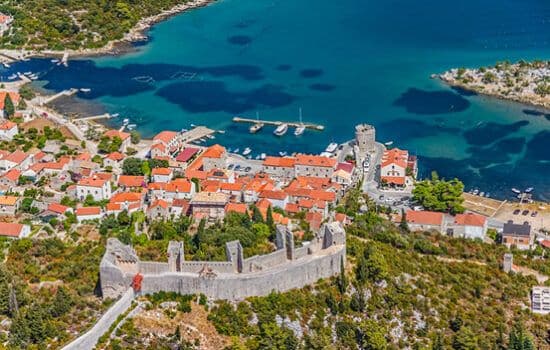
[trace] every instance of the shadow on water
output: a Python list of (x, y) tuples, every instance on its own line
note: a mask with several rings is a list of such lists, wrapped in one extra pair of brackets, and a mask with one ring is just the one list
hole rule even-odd
[(300, 71), (300, 76), (304, 78), (314, 78), (319, 77), (324, 74), (322, 69), (304, 69)]
[(441, 126), (429, 124), (420, 120), (406, 119), (398, 119), (386, 122), (380, 125), (378, 129), (383, 130), (382, 136), (388, 140), (398, 140), (401, 142), (409, 142), (411, 139), (435, 136), (441, 133), (455, 134), (459, 132), (459, 128)]
[(334, 85), (328, 84), (318, 83), (314, 83), (316, 84), (311, 84), (309, 87), (310, 90), (318, 91), (327, 92), (333, 91), (336, 87)]
[(228, 37), (227, 40), (230, 43), (236, 45), (244, 46), (249, 44), (252, 42), (252, 38), (250, 36), (242, 35), (236, 35), (234, 36)]
[(394, 101), (393, 105), (405, 108), (407, 112), (415, 114), (422, 114), (426, 115), (450, 113), (461, 112), (469, 108), (470, 102), (459, 94), (448, 91), (430, 91), (414, 88), (410, 88), (401, 95), (398, 99)]
[(283, 87), (274, 85), (264, 85), (258, 88), (247, 91), (232, 92), (227, 89), (226, 84), (221, 81), (192, 81), (171, 84), (162, 88), (157, 91), (156, 95), (161, 97), (174, 104), (180, 106), (183, 110), (194, 113), (217, 112), (224, 112), (234, 114), (259, 109), (262, 107), (274, 108), (289, 105), (295, 100), (295, 97), (285, 92)]
[(461, 87), (456, 86), (452, 86), (451, 89), (459, 94), (459, 95), (468, 97), (473, 96), (477, 96), (478, 94), (474, 91), (468, 90)]
[(524, 120), (509, 124), (501, 124), (490, 122), (477, 127), (466, 130), (463, 134), (467, 142), (472, 145), (488, 145), (506, 136), (508, 136), (516, 132), (521, 128), (529, 124), (529, 121)]

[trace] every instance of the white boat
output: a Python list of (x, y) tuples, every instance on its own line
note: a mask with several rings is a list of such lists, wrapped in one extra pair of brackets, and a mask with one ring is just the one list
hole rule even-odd
[(515, 188), (510, 189), (513, 190), (511, 191), (517, 194), (520, 194), (521, 192), (521, 191)]
[(261, 153), (260, 155), (260, 159), (263, 160), (266, 158), (266, 153)]
[(138, 126), (135, 124), (128, 124), (127, 127), (127, 129), (131, 131), (132, 130), (133, 130)]
[(33, 74), (31, 71), (26, 72), (22, 73), (27, 76), (29, 76)]
[(53, 59), (52, 58), (51, 63), (58, 63), (59, 61), (59, 59)]
[(213, 140), (211, 139), (215, 139), (215, 136), (211, 135), (206, 135), (207, 138)]
[(10, 68), (10, 65), (7, 63), (2, 63), (5, 68)]
[(480, 192), (479, 191), (478, 189), (474, 189), (473, 194), (476, 195)]
[(479, 193), (479, 196), (484, 197), (485, 195), (485, 191), (484, 193), (483, 191)]
[(218, 130), (217, 132), (221, 134), (225, 134), (225, 131), (223, 130)]
[(124, 118), (123, 121), (123, 125), (125, 125), (125, 126), (129, 124), (130, 120), (128, 118)]
[(534, 188), (532, 187), (530, 187), (526, 189), (525, 192), (526, 193), (531, 193), (532, 192)]
[(277, 136), (281, 136), (285, 135), (288, 130), (288, 124), (283, 123), (277, 127), (273, 133)]
[(189, 125), (193, 128), (197, 126), (195, 124), (191, 124)]
[(264, 124), (262, 123), (256, 123), (249, 128), (249, 132), (251, 133), (255, 133), (259, 131), (263, 128)]
[(256, 155), (255, 160), (260, 160), (260, 155)]
[(295, 128), (294, 134), (295, 136), (299, 136), (303, 134), (306, 128), (305, 127), (302, 121), (302, 110), (300, 107), (299, 112), (299, 116), (300, 122), (299, 126)]
[(236, 154), (239, 153), (240, 149), (238, 148), (237, 148), (232, 152)]
[(385, 144), (383, 145), (390, 146), (393, 144), (393, 141), (389, 141), (385, 143), (383, 143)]
[(338, 148), (338, 144), (334, 142), (333, 142), (329, 144), (325, 150), (325, 151), (329, 153), (333, 153)]
[(114, 113), (116, 114), (112, 114), (111, 117), (115, 118), (119, 117), (120, 114), (118, 113)]
[(80, 91), (86, 93), (90, 92), (92, 90), (89, 88), (81, 88)]
[(36, 80), (38, 79), (38, 75), (34, 74), (33, 74), (28, 77), (32, 80)]
[(252, 148), (246, 147), (242, 154), (244, 155), (242, 156), (246, 156), (250, 154), (252, 150), (250, 149)]
[(287, 152), (285, 152), (281, 151), (280, 153), (279, 151), (279, 155), (282, 157), (286, 156), (287, 154)]
[(18, 75), (17, 77), (17, 74), (13, 74), (8, 77), (9, 80), (13, 80), (17, 79)]

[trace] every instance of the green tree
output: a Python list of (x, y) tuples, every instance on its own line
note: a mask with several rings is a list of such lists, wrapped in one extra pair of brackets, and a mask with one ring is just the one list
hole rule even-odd
[(274, 223), (272, 207), (270, 205), (267, 210), (266, 217), (266, 223), (272, 232), (275, 230), (275, 223)]
[(385, 350), (387, 347), (387, 341), (385, 338), (386, 330), (377, 322), (373, 320), (366, 320), (361, 323), (360, 328), (360, 343), (361, 349), (370, 350)]
[(422, 205), (425, 209), (434, 211), (447, 212), (453, 214), (462, 213), (466, 209), (462, 206), (463, 200), (462, 195), (464, 188), (463, 183), (457, 179), (449, 180), (451, 181), (440, 180), (436, 172), (432, 172), (432, 179), (417, 182), (413, 192), (413, 200)]
[(15, 107), (13, 102), (11, 98), (9, 93), (7, 94), (6, 94), (4, 102), (4, 109), (5, 117), (10, 118), (15, 114)]
[(454, 334), (452, 345), (453, 349), (458, 350), (475, 350), (479, 349), (478, 345), (478, 341), (475, 335), (469, 327), (463, 325), (459, 331)]
[(59, 317), (65, 314), (70, 310), (73, 305), (73, 299), (69, 293), (68, 293), (64, 287), (59, 287), (57, 291), (51, 306), (50, 312), (53, 317)]
[(132, 130), (130, 134), (131, 134), (131, 143), (134, 144), (138, 144), (140, 142), (141, 138), (141, 137), (140, 133), (135, 130)]
[(405, 232), (409, 232), (410, 231), (409, 228), (407, 221), (406, 214), (404, 210), (402, 208), (401, 213), (401, 219), (399, 227)]
[(509, 338), (509, 343), (508, 350), (531, 350), (535, 348), (531, 338), (526, 333), (524, 327), (522, 323), (518, 321), (514, 325), (510, 333)]
[(144, 175), (142, 168), (142, 164), (143, 162), (142, 160), (138, 158), (128, 157), (123, 162), (122, 168), (124, 176), (125, 175), (132, 175), (136, 176), (140, 175)]
[(252, 207), (252, 221), (255, 223), (263, 223), (264, 221), (263, 217), (258, 207), (254, 205)]

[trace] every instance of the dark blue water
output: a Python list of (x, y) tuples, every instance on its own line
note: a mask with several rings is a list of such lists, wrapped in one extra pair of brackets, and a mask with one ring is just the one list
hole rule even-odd
[[(253, 147), (254, 153), (286, 151), (321, 152), (329, 142), (351, 139), (355, 124), (367, 122), (376, 126), (378, 138), (419, 155), (421, 175), (436, 170), (445, 177), (460, 177), (469, 187), (477, 187), (500, 197), (510, 196), (510, 187), (536, 187), (535, 194), (542, 199), (550, 199), (550, 112), (451, 89), (428, 76), (455, 67), (488, 65), (500, 60), (550, 59), (550, 2), (546, 0), (469, 0), (453, 1), (427, 0), (414, 2), (403, 0), (370, 1), (350, 0), (277, 0), (265, 1), (223, 0), (213, 5), (178, 16), (156, 26), (152, 31), (152, 40), (130, 55), (69, 62), (69, 68), (55, 66), (47, 60), (22, 62), (10, 71), (41, 71), (47, 89), (56, 91), (71, 87), (88, 87), (93, 91), (79, 97), (100, 104), (109, 111), (130, 118), (144, 135), (150, 136), (160, 130), (188, 128), (192, 122), (228, 131), (215, 140), (231, 147)], [(300, 107), (305, 120), (326, 125), (325, 132), (308, 131), (301, 137), (293, 137), (292, 132), (281, 138), (273, 137), (270, 127), (255, 135), (248, 134), (246, 125), (234, 125), (230, 119), (236, 115), (254, 117), (257, 111), (263, 119), (297, 120)], [(151, 77), (149, 84), (135, 77)]]

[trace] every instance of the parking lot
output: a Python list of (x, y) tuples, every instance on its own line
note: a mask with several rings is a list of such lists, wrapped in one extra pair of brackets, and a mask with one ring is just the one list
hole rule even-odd
[(508, 220), (512, 220), (516, 223), (522, 223), (526, 221), (531, 225), (533, 232), (539, 232), (541, 228), (547, 231), (550, 231), (550, 207), (540, 203), (523, 204), (517, 203), (506, 203), (495, 213), (494, 218), (503, 222), (507, 222)]
[(256, 174), (262, 170), (262, 165), (263, 161), (260, 160), (248, 159), (238, 155), (231, 154), (228, 158), (228, 165), (227, 169), (231, 170), (240, 175), (252, 174)]

